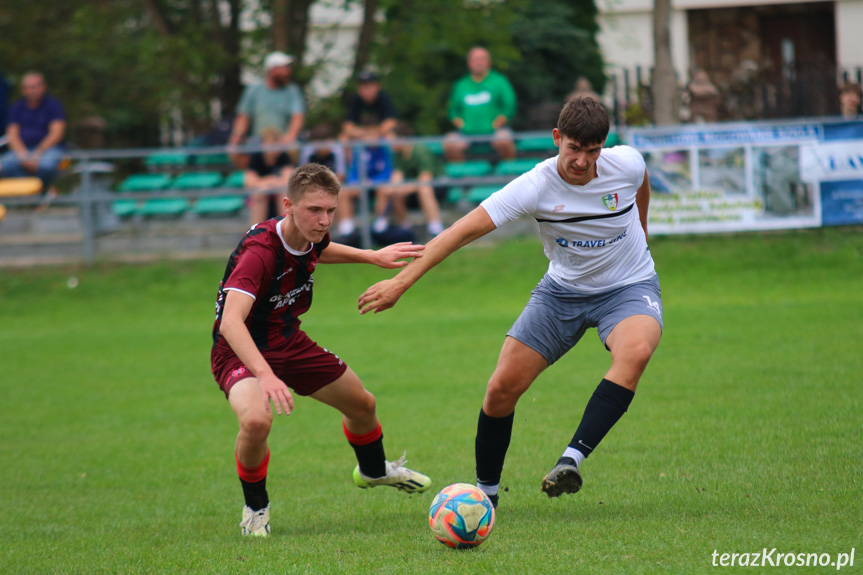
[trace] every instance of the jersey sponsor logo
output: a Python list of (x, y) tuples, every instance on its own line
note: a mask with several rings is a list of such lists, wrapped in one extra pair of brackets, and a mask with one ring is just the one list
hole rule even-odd
[(469, 94), (465, 95), (464, 100), (465, 105), (472, 106), (478, 106), (486, 104), (491, 102), (492, 98), (491, 94), (488, 90), (473, 94)]
[(310, 292), (313, 284), (313, 278), (309, 278), (311, 279), (303, 285), (285, 294), (278, 294), (271, 297), (269, 301), (274, 304), (274, 310), (277, 310), (287, 305), (288, 306), (292, 305), (298, 298), (298, 296), (304, 292)]
[(627, 236), (627, 232), (625, 229), (622, 233), (614, 238), (609, 239), (591, 240), (569, 240), (565, 238), (558, 238), (555, 240), (558, 245), (565, 248), (598, 248), (607, 247), (612, 245), (623, 239)]
[(618, 193), (611, 193), (601, 197), (604, 204), (610, 211), (614, 211), (617, 207), (618, 203)]
[(565, 205), (561, 204), (562, 205), (558, 205), (554, 206), (553, 211), (554, 213), (558, 213), (562, 211), (565, 207)]
[(644, 295), (642, 296), (646, 301), (648, 307), (657, 314), (661, 316), (661, 308), (659, 303), (651, 300), (650, 296)]

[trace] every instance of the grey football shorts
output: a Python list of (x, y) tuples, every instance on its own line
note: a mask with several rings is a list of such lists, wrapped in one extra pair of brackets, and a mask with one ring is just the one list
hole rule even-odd
[(532, 292), (531, 298), (521, 314), (507, 334), (541, 354), (551, 365), (576, 345), (588, 328), (596, 327), (602, 344), (617, 324), (623, 320), (636, 315), (647, 315), (653, 317), (663, 328), (661, 292), (657, 275), (647, 280), (615, 289), (605, 293), (586, 295), (576, 293), (554, 281), (546, 275)]

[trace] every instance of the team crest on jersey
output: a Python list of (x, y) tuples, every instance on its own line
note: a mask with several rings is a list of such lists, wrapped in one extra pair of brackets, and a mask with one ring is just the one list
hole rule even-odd
[(618, 193), (612, 193), (601, 197), (604, 204), (609, 210), (614, 211), (618, 204)]

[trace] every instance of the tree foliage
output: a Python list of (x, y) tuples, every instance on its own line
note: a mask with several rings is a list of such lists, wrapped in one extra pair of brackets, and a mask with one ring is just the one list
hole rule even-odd
[(106, 144), (111, 146), (154, 145), (158, 143), (159, 123), (172, 115), (180, 114), (187, 129), (194, 130), (210, 124), (210, 99), (225, 96), (226, 69), (236, 68), (238, 74), (239, 54), (227, 51), (220, 41), (224, 41), (223, 30), (215, 25), (214, 2), (167, 2), (131, 0), (67, 0), (63, 3), (42, 1), (4, 3), (0, 11), (0, 61), (7, 76), (15, 83), (28, 69), (44, 72), (50, 92), (62, 100), (69, 119), (70, 140), (74, 141), (76, 131), (83, 119), (95, 116), (103, 118), (107, 126)]
[(603, 63), (596, 39), (596, 10), (592, 0), (512, 0), (505, 2), (482, 0), (380, 0), (385, 9), (385, 22), (380, 28), (375, 57), (382, 68), (389, 72), (384, 85), (395, 96), (402, 116), (412, 122), (420, 133), (438, 133), (452, 129), (446, 117), (446, 108), (451, 87), (455, 80), (467, 73), (465, 59), (468, 50), (475, 45), (485, 46), (491, 52), (495, 68), (507, 76), (513, 84), (519, 99), (519, 110), (514, 124), (517, 129), (543, 129), (551, 126), (538, 124), (532, 120), (542, 109), (557, 112), (579, 76), (587, 76), (598, 91), (604, 87)]
[[(311, 0), (36, 0), (0, 2), (0, 68), (15, 84), (28, 69), (44, 72), (51, 92), (62, 100), (67, 111), (71, 142), (84, 118), (99, 116), (107, 125), (105, 146), (158, 146), (161, 125), (179, 120), (187, 134), (204, 132), (212, 125), (211, 102), (220, 102), (223, 114), (232, 114), (241, 91), (240, 72), (242, 64), (256, 69), (267, 50), (284, 49), (301, 58), (305, 50)], [(518, 129), (538, 129), (531, 112), (544, 105), (557, 110), (579, 75), (587, 76), (598, 91), (603, 87), (602, 62), (596, 42), (595, 8), (591, 0), (367, 0), (363, 3), (365, 19), (353, 71), (371, 63), (384, 73), (384, 85), (396, 101), (401, 117), (411, 122), (420, 134), (438, 134), (451, 129), (445, 111), (453, 82), (466, 73), (465, 55), (475, 44), (487, 47), (493, 56), (495, 68), (509, 77), (519, 95)], [(295, 78), (305, 85), (317, 70), (296, 65)], [(341, 101), (331, 100), (331, 111), (316, 112), (319, 117), (332, 117), (343, 110)], [(240, 15), (255, 25), (243, 31), (240, 27)], [(358, 0), (343, 0), (346, 7)]]

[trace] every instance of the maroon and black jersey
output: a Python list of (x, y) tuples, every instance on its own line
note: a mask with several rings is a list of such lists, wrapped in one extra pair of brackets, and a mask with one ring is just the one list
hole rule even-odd
[(313, 273), (321, 253), (331, 242), (328, 233), (320, 244), (313, 244), (307, 253), (298, 253), (285, 243), (280, 232), (282, 218), (274, 218), (256, 225), (248, 231), (230, 257), (219, 290), (216, 305), (216, 317), (213, 329), (213, 346), (221, 351), (230, 351), (230, 347), (219, 332), (227, 291), (236, 290), (251, 296), (255, 301), (245, 323), (258, 349), (262, 351), (282, 345), (300, 326), (299, 316), (309, 310), (312, 300)]

